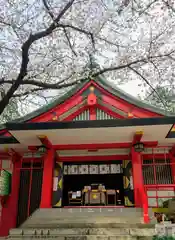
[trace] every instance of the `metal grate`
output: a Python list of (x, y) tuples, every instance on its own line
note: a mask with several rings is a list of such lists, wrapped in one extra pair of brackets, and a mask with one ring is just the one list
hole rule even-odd
[(86, 110), (74, 118), (73, 121), (79, 121), (90, 120), (90, 112), (88, 108), (87, 110)]
[(102, 120), (113, 119), (115, 118), (102, 110), (97, 108), (96, 111), (97, 120)]
[(168, 159), (162, 159), (148, 160), (144, 160), (142, 166), (144, 183), (145, 185), (162, 184), (173, 184), (173, 179), (171, 167), (170, 159), (166, 158)]

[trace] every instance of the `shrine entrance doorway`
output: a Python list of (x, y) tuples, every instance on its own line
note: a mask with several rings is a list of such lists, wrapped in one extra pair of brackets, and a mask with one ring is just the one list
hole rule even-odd
[(111, 162), (90, 162), (82, 164), (78, 163), (65, 163), (63, 167), (64, 174), (63, 177), (63, 203), (63, 207), (68, 206), (120, 206), (124, 205), (124, 197), (123, 174), (122, 161), (115, 161)]

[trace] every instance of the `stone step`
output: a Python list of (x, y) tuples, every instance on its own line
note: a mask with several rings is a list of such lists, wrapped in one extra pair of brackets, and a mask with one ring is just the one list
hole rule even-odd
[(93, 221), (90, 221), (90, 219), (84, 220), (81, 221), (80, 219), (76, 220), (69, 221), (66, 219), (61, 220), (63, 221), (56, 221), (56, 222), (52, 220), (48, 222), (49, 221), (43, 222), (45, 221), (39, 222), (33, 222), (32, 224), (32, 221), (28, 222), (26, 222), (20, 226), (22, 227), (20, 228), (50, 228), (67, 227), (71, 228), (84, 227), (98, 228), (99, 226), (106, 227), (116, 227), (119, 225), (123, 225), (123, 226), (127, 225), (127, 226), (133, 222), (133, 224), (140, 224), (144, 225), (142, 219), (139, 221), (133, 221), (132, 219), (128, 220), (116, 219), (111, 221), (111, 219), (104, 219), (104, 218), (99, 221), (97, 219), (93, 219)]
[(144, 211), (140, 208), (83, 208), (79, 207), (81, 208), (63, 208), (43, 209), (39, 209), (31, 216), (35, 216), (35, 218), (56, 218), (64, 216), (65, 217), (73, 216), (74, 217), (75, 215), (79, 217), (80, 216), (86, 215), (87, 216), (115, 216), (119, 214), (121, 216), (127, 217), (132, 216), (130, 217), (137, 216), (142, 216), (143, 212)]
[(100, 218), (71, 218), (73, 219), (64, 218), (56, 220), (57, 219), (52, 220), (54, 219), (47, 220), (49, 219), (43, 219), (40, 221), (33, 220), (33, 218), (29, 219), (24, 223), (21, 226), (21, 228), (55, 228), (67, 226), (70, 227), (96, 227), (100, 226), (107, 227), (112, 226), (116, 227), (117, 225), (121, 225), (125, 226), (125, 224), (129, 225), (130, 224), (139, 224), (143, 223), (143, 219), (141, 218), (134, 219), (132, 218), (125, 219), (119, 218), (102, 217)]
[(39, 226), (39, 228), (47, 228), (47, 224), (49, 229), (52, 224), (53, 228), (54, 228), (61, 224), (61, 223), (68, 224), (77, 223), (77, 224), (81, 223), (88, 224), (94, 223), (98, 224), (105, 223), (122, 223), (124, 224), (132, 222), (133, 223), (142, 223), (143, 221), (143, 216), (142, 209), (130, 208), (73, 208), (67, 209), (59, 208), (61, 209), (56, 208), (58, 209), (39, 209), (34, 213), (23, 223), (22, 227), (29, 228)]
[(132, 223), (132, 221), (128, 222), (130, 223), (125, 224), (122, 222), (95, 222), (91, 223), (83, 222), (75, 222), (69, 223), (71, 222), (65, 222), (64, 220), (60, 223), (56, 224), (50, 223), (51, 224), (47, 223), (45, 226), (43, 223), (39, 223), (36, 225), (32, 224), (25, 226), (25, 224), (24, 224), (19, 228), (22, 229), (33, 229), (31, 228), (38, 229), (45, 229), (64, 228), (127, 228), (125, 227), (130, 228), (154, 228), (155, 224), (149, 223), (151, 224), (136, 223)]
[(11, 230), (9, 237), (15, 240), (20, 239), (45, 239), (54, 238), (60, 240), (120, 240), (137, 240), (142, 239), (147, 240), (151, 240), (155, 233), (155, 224), (143, 224), (143, 214), (142, 209), (130, 208), (112, 208), (114, 209), (108, 208), (72, 208), (70, 209), (39, 209), (31, 216), (27, 220), (20, 228)]
[[(103, 236), (99, 235), (93, 236), (83, 236), (76, 235), (72, 236), (55, 236), (57, 237), (51, 236), (43, 237), (39, 237), (39, 239), (49, 239), (66, 240), (151, 240), (154, 238), (151, 236), (144, 236), (140, 237), (125, 235), (127, 236)], [(19, 240), (24, 239), (28, 240), (31, 239), (30, 236), (24, 236), (20, 238), (21, 237), (11, 237), (10, 235), (9, 239)], [(38, 237), (32, 237), (33, 240), (38, 239)]]
[(12, 229), (10, 232), (10, 236), (11, 238), (18, 237), (39, 237), (43, 236), (48, 237), (55, 237), (68, 236), (66, 237), (73, 236), (102, 236), (100, 237), (107, 236), (117, 236), (115, 237), (122, 236), (142, 237), (145, 236), (154, 236), (155, 234), (155, 229), (153, 228), (62, 228), (56, 229)]

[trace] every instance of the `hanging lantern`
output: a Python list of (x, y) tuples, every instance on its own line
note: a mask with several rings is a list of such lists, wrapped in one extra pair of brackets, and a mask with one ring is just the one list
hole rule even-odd
[(47, 150), (47, 148), (43, 145), (42, 145), (38, 147), (38, 152), (42, 153), (43, 155)]
[(134, 147), (135, 152), (143, 152), (144, 150), (144, 144), (140, 142), (137, 143), (133, 145)]

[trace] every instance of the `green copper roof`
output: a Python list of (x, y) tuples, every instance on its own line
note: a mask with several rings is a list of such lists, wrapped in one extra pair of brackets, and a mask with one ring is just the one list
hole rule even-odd
[[(145, 102), (141, 101), (127, 93), (123, 91), (115, 85), (112, 83), (106, 80), (105, 80), (101, 77), (96, 77), (95, 79), (93, 78), (94, 81), (103, 88), (109, 92), (113, 95), (118, 97), (138, 107), (166, 116), (171, 116), (175, 115), (170, 113), (171, 112), (165, 111), (163, 110), (153, 106)], [(57, 99), (53, 101), (49, 104), (40, 108), (33, 112), (25, 116), (18, 119), (11, 121), (14, 122), (24, 122), (34, 118), (48, 111), (53, 108), (62, 103), (67, 99), (71, 97), (91, 80), (85, 80), (81, 83), (79, 83), (70, 90), (63, 95)]]
[(174, 116), (174, 113), (170, 113), (170, 112), (159, 108), (147, 103), (148, 102), (142, 101), (125, 92), (119, 88), (113, 83), (103, 79), (103, 77), (100, 77), (96, 82), (113, 95), (118, 97), (128, 102), (129, 103), (141, 108), (148, 110), (161, 115), (168, 116)]

